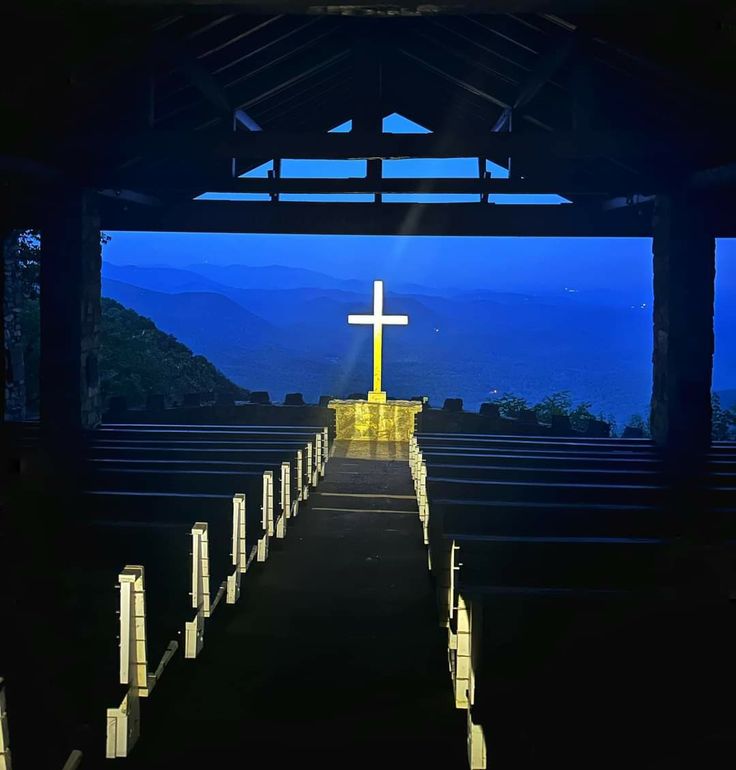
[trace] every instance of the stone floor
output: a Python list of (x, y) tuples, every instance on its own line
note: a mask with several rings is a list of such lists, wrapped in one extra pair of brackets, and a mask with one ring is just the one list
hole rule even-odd
[(359, 460), (402, 461), (408, 461), (408, 443), (364, 441), (354, 441), (345, 440), (333, 442), (332, 457)]
[(137, 768), (246, 766), (277, 768), (301, 767), (466, 768), (464, 714), (454, 709), (447, 667), (445, 638), (437, 623), (405, 445), (338, 442), (324, 478), (289, 529), (286, 540), (276, 545), (266, 566), (246, 574), (239, 605), (220, 607), (207, 631), (205, 648), (197, 661), (180, 661), (165, 675), (151, 700), (143, 703), (141, 739), (131, 759), (118, 764)]

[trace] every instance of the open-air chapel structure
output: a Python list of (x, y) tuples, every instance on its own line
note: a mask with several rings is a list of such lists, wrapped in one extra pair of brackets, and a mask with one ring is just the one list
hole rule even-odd
[[(15, 4), (2, 20), (0, 235), (3, 247), (3, 387), (0, 413), (12, 412), (19, 370), (13, 248), (19, 229), (41, 233), (40, 421), (4, 422), (0, 597), (0, 768), (113, 766), (223, 766), (231, 760), (281, 768), (299, 762), (331, 767), (726, 767), (734, 762), (732, 684), (736, 447), (710, 441), (716, 239), (736, 237), (736, 14), (729, 2), (483, 0), (313, 3), (306, 0), (41, 0)], [(423, 428), (420, 413), (410, 442), (342, 442), (330, 408), (274, 407), (255, 412), (164, 414), (104, 422), (99, 385), (101, 231), (485, 236), (491, 259), (494, 236), (652, 238), (654, 284), (651, 440), (585, 436), (488, 416), (485, 429), (470, 434)], [(383, 162), (401, 158), (477, 158), (476, 178), (395, 178), (382, 174)], [(366, 175), (356, 178), (289, 178), (281, 170), (288, 159), (364, 159)], [(385, 133), (382, 120), (395, 112), (428, 129), (428, 133)], [(523, 195), (561, 195), (566, 202), (528, 204)], [(267, 178), (245, 175), (271, 161)]]

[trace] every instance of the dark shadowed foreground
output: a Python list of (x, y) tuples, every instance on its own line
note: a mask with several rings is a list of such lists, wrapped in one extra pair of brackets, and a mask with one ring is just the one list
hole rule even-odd
[(253, 766), (286, 767), (316, 765), (322, 767), (462, 767), (466, 764), (464, 712), (454, 710), (443, 631), (439, 630), (410, 476), (402, 449), (389, 445), (339, 445), (323, 482), (293, 523), (288, 539), (274, 549), (267, 569), (248, 572), (239, 604), (225, 608), (210, 628), (201, 658), (179, 663), (192, 669), (164, 679), (154, 699), (143, 705), (141, 739), (127, 765), (137, 768), (172, 767), (215, 767), (228, 760)]

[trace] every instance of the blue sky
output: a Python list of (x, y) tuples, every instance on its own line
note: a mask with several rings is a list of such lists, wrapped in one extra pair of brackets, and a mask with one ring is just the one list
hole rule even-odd
[[(478, 176), (478, 163), (476, 158), (451, 158), (427, 159), (399, 159), (383, 161), (382, 176), (389, 178), (473, 178)], [(281, 173), (283, 177), (296, 178), (359, 178), (366, 176), (366, 160), (346, 160), (338, 161), (283, 159)], [(384, 202), (479, 202), (479, 196), (455, 194), (388, 194), (383, 197)], [(431, 133), (428, 129), (395, 113), (384, 118), (383, 129), (385, 133)], [(493, 195), (488, 201), (497, 204), (512, 203), (563, 203), (568, 201), (556, 195)], [(280, 196), (284, 201), (315, 201), (370, 202), (374, 196), (362, 194), (336, 195), (293, 195)], [(268, 194), (208, 193), (199, 197), (203, 199), (250, 200), (269, 200)], [(243, 177), (266, 178), (274, 163), (268, 162), (242, 175)], [(508, 169), (486, 160), (486, 170), (495, 178), (508, 178)], [(331, 132), (350, 132), (353, 122), (348, 121), (333, 128)]]
[[(479, 289), (556, 295), (570, 289), (593, 301), (630, 304), (651, 303), (652, 289), (651, 239), (469, 238), (454, 237), (140, 233), (111, 233), (112, 240), (105, 248), (105, 259), (118, 264), (183, 267), (196, 263), (263, 265), (280, 265), (307, 268), (342, 278), (384, 279), (390, 291), (391, 283), (410, 283), (445, 289)], [(736, 292), (736, 240), (718, 241), (716, 319), (717, 335), (732, 334), (730, 327)], [(395, 177), (476, 177), (477, 159), (459, 158), (384, 161), (384, 175)], [(297, 177), (345, 177), (365, 175), (365, 161), (331, 161), (283, 160), (282, 176)], [(385, 132), (414, 132), (427, 130), (395, 114), (384, 119)], [(553, 203), (566, 204), (559, 196), (491, 196), (495, 202)], [(477, 201), (478, 196), (386, 196), (383, 200)], [(271, 162), (249, 172), (248, 176), (265, 177), (272, 166)], [(487, 168), (493, 176), (506, 177), (507, 170), (489, 162)], [(209, 194), (205, 197), (260, 199), (268, 196), (252, 195), (242, 196)], [(327, 196), (332, 200), (371, 200), (371, 196)], [(350, 122), (332, 129), (336, 131), (350, 131)], [(312, 196), (289, 196), (293, 199), (316, 199)]]

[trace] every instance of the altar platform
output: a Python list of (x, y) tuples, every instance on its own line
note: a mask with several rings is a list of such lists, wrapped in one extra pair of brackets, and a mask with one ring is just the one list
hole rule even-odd
[(417, 401), (395, 400), (378, 401), (370, 400), (346, 399), (348, 400), (333, 400), (328, 403), (328, 408), (334, 409), (336, 414), (336, 440), (342, 441), (408, 442), (415, 429), (415, 417), (422, 409), (422, 403)]

